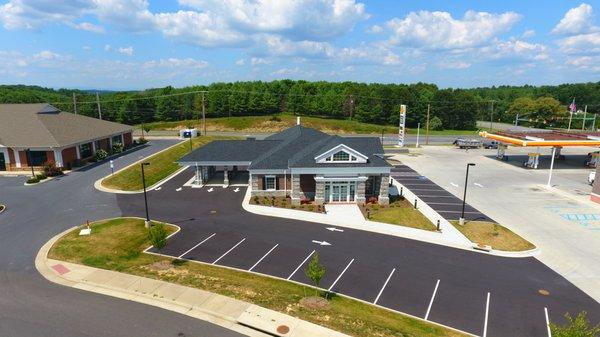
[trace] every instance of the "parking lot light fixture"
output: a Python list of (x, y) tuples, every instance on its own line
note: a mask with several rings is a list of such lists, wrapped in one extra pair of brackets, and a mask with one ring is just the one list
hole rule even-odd
[(459, 223), (461, 226), (464, 225), (465, 221), (464, 215), (465, 211), (466, 197), (468, 183), (469, 169), (470, 166), (474, 166), (477, 164), (473, 163), (468, 163), (466, 168), (466, 172), (464, 189), (462, 207), (461, 216), (459, 220)]
[(142, 163), (141, 164), (141, 171), (142, 177), (143, 191), (145, 207), (146, 218), (145, 223), (145, 227), (148, 228), (150, 227), (150, 221), (148, 208), (147, 195), (145, 179), (144, 166), (150, 165), (150, 163), (148, 162), (144, 162)]

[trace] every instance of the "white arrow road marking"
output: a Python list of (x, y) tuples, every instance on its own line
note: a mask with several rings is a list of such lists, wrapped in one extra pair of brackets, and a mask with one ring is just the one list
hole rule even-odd
[(322, 246), (327, 246), (332, 245), (326, 241), (322, 241), (312, 240), (312, 242), (318, 244)]
[(344, 230), (343, 229), (339, 229), (334, 227), (327, 227), (326, 229), (333, 232), (344, 232)]
[(178, 192), (182, 190), (183, 189), (180, 187), (175, 190)]
[(239, 192), (239, 188), (235, 188), (234, 191), (235, 193)]
[(214, 189), (212, 187), (207, 190), (208, 192), (212, 192)]
[(474, 185), (479, 187), (482, 188), (483, 188), (483, 185), (479, 183), (474, 183)]
[(354, 259), (353, 258), (343, 270), (333, 283), (331, 285), (328, 289), (328, 291), (331, 291), (335, 285), (346, 271), (354, 261)]
[(292, 277), (302, 266), (315, 252), (315, 250), (313, 250), (301, 263), (288, 277), (287, 280), (290, 280)]
[(459, 185), (452, 182), (450, 184), (455, 187), (458, 187)]
[(159, 189), (160, 191), (162, 187), (158, 187), (154, 189), (158, 191)]

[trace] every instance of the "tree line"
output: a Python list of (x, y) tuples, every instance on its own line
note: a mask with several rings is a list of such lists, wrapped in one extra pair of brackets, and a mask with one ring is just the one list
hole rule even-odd
[[(178, 88), (169, 87), (117, 92), (105, 91), (99, 93), (100, 107), (103, 119), (129, 124), (137, 124), (158, 121), (172, 121), (199, 118), (203, 107), (207, 117), (224, 117), (266, 115), (286, 113), (337, 119), (351, 119), (363, 122), (385, 125), (398, 125), (400, 104), (408, 105), (407, 126), (414, 127), (419, 123), (424, 125), (428, 112), (435, 129), (475, 129), (477, 120), (513, 122), (517, 114), (529, 117), (531, 123), (542, 127), (562, 126), (567, 108), (574, 98), (580, 109), (587, 103), (589, 114), (600, 113), (600, 82), (592, 83), (566, 84), (555, 86), (506, 86), (466, 89), (439, 88), (434, 84), (423, 83), (409, 84), (393, 84), (288, 80), (277, 80), (272, 82), (256, 81), (224, 83)], [(34, 86), (6, 85), (0, 87), (0, 103), (25, 103), (48, 102), (65, 111), (74, 112), (73, 94), (75, 96), (77, 113), (98, 117), (98, 110), (95, 92), (65, 89), (58, 90)]]

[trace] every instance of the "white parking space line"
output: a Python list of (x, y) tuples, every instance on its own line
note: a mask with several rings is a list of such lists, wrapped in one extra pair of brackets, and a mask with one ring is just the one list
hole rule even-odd
[(315, 252), (315, 250), (313, 250), (298, 266), (288, 277), (287, 280), (290, 280), (293, 276), (302, 266)]
[(549, 321), (549, 319), (547, 307), (544, 307), (545, 318), (546, 322), (547, 333), (548, 337), (552, 337)]
[(459, 185), (452, 182), (450, 184), (455, 187), (458, 187)]
[(221, 256), (215, 260), (212, 264), (214, 265), (215, 264), (221, 259), (224, 257), (233, 250), (239, 245), (247, 239), (245, 238), (244, 237), (241, 241), (236, 244), (231, 248), (227, 251)]
[(411, 191), (444, 191), (445, 193), (445, 190), (440, 188), (441, 189), (420, 189), (410, 188)]
[(435, 286), (428, 308), (424, 317), (425, 320), (427, 320), (433, 303), (434, 299), (436, 295), (437, 291), (440, 281), (440, 279), (438, 279)]
[(378, 301), (383, 292), (391, 278), (394, 273), (396, 269), (397, 268), (393, 268), (393, 269), (386, 280), (379, 292), (376, 298), (373, 303), (373, 304), (377, 304)]
[(483, 185), (479, 183), (474, 183), (474, 185), (479, 187), (482, 188), (483, 188)]
[(252, 271), (258, 264), (276, 248), (278, 247), (278, 244), (277, 244), (274, 246), (263, 256), (250, 268), (249, 267), (248, 271)]
[(462, 203), (452, 203), (436, 202), (425, 202), (429, 205), (462, 205)]
[(486, 337), (487, 335), (488, 318), (489, 310), (490, 294), (488, 291), (487, 295), (486, 304), (485, 315), (484, 324), (483, 333), (482, 337)]
[(194, 246), (193, 247), (182, 254), (178, 256), (178, 258), (182, 258), (182, 257), (196, 248), (204, 243), (210, 239), (217, 234), (215, 233), (212, 234), (203, 240), (199, 243)]
[(154, 189), (154, 190), (158, 191), (162, 189), (162, 187), (158, 187)]
[(328, 291), (331, 291), (335, 285), (340, 279), (342, 276), (354, 261), (356, 259), (352, 259), (346, 266), (340, 274), (336, 279), (331, 285), (328, 289)]
[(180, 187), (174, 190), (178, 192), (182, 190), (182, 188)]
[(456, 198), (455, 196), (451, 195), (446, 196), (438, 195), (423, 195), (419, 196), (420, 198), (427, 197), (446, 198)]

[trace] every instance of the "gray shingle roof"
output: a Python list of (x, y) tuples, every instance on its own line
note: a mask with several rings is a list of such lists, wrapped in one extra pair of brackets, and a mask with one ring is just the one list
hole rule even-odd
[[(253, 170), (286, 169), (292, 167), (390, 167), (389, 163), (377, 155), (383, 155), (383, 148), (378, 137), (342, 137), (329, 135), (317, 130), (298, 125), (261, 140), (215, 141), (208, 144), (187, 155), (178, 162), (183, 163), (202, 162), (207, 165), (211, 162), (251, 162), (249, 169)], [(340, 144), (344, 144), (369, 157), (367, 163), (335, 163), (317, 164), (314, 158)]]
[(130, 126), (80, 115), (60, 111), (49, 104), (40, 103), (38, 104), (0, 104), (0, 144), (10, 147), (60, 147), (79, 143), (93, 139), (102, 138), (133, 130)]
[(218, 140), (209, 143), (201, 147), (186, 155), (178, 161), (181, 163), (192, 163), (194, 162), (203, 163), (218, 162), (250, 162), (266, 152), (277, 146), (282, 141), (274, 140)]

